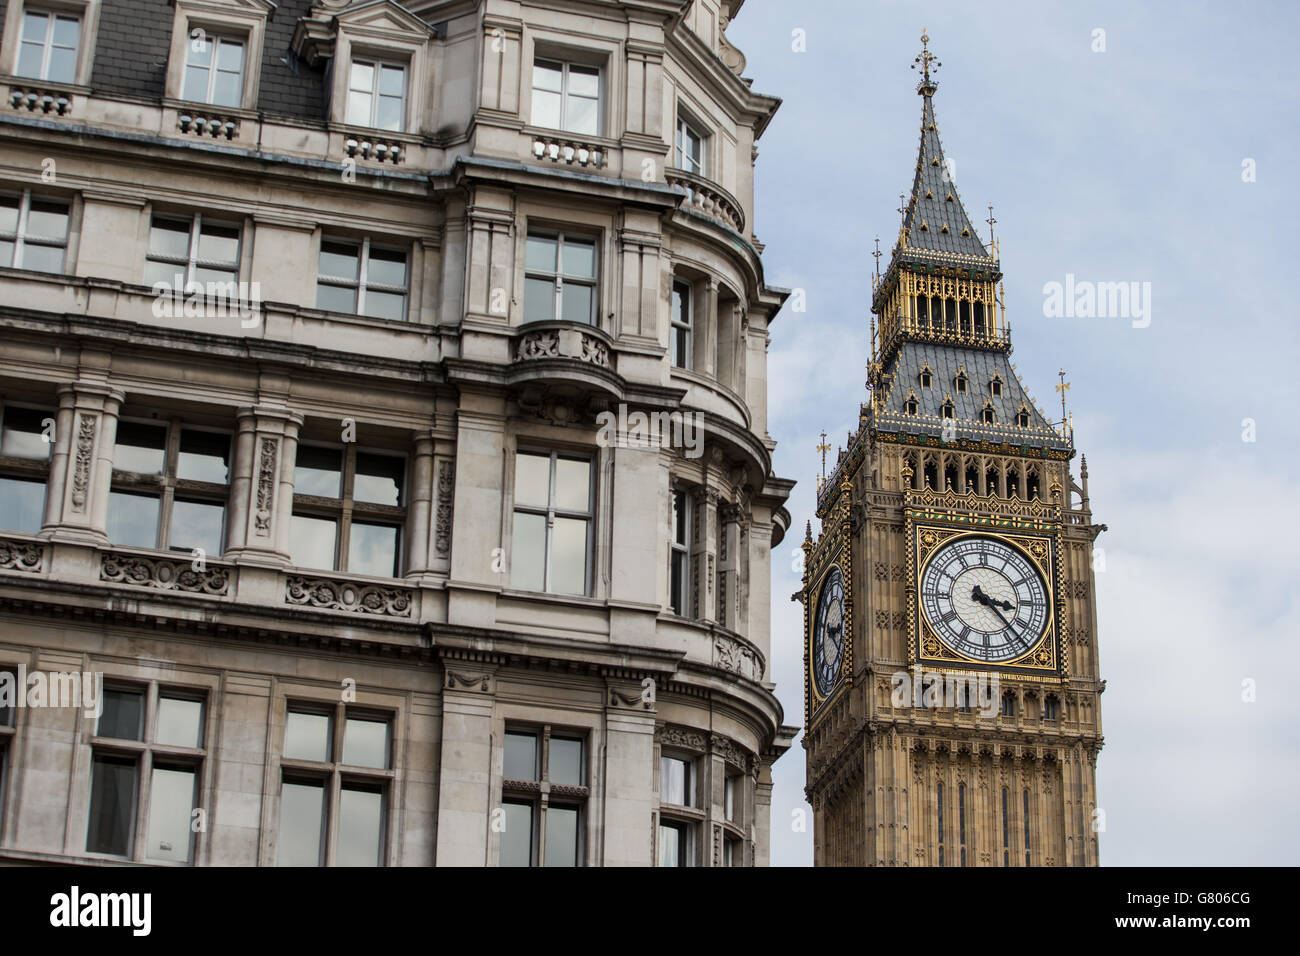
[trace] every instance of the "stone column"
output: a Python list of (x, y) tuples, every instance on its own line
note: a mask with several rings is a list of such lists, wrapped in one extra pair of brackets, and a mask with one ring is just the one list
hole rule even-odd
[(303, 417), (280, 406), (258, 405), (239, 409), (228, 509), (226, 557), (239, 563), (283, 566), (290, 563), (290, 526), (292, 514), (293, 480), (298, 435)]
[(405, 545), (404, 571), (408, 578), (420, 576), (430, 569), (430, 537), (434, 488), (434, 440), (430, 434), (416, 438), (413, 442), (406, 524), (404, 531)]
[(444, 662), (444, 688), (442, 700), (442, 735), (440, 746), (436, 864), (440, 866), (483, 866), (498, 863), (488, 859), (488, 835), (491, 822), (493, 718), (495, 688), (494, 669), (471, 663), (449, 660)]
[(103, 382), (79, 380), (59, 388), (60, 402), (55, 424), (55, 432), (42, 536), (100, 544), (107, 543), (106, 526), (118, 413), (125, 394)]
[(771, 842), (771, 799), (773, 787), (770, 763), (760, 758), (755, 758), (756, 776), (754, 788), (753, 837), (753, 865), (757, 867), (766, 867), (770, 865)]
[(718, 290), (716, 280), (711, 277), (704, 280), (705, 295), (701, 308), (696, 309), (694, 320), (696, 327), (695, 355), (693, 364), (696, 371), (713, 377), (717, 377), (717, 324)]
[(728, 503), (723, 505), (720, 510), (718, 573), (719, 590), (718, 597), (718, 621), (725, 627), (740, 633), (740, 567), (741, 561), (740, 538), (740, 512), (736, 506)]
[(696, 618), (704, 623), (717, 621), (717, 593), (715, 585), (717, 545), (718, 534), (717, 507), (718, 493), (713, 487), (698, 488), (693, 496), (693, 521), (691, 551), (691, 580), (692, 604)]
[(647, 699), (646, 690), (639, 685), (628, 682), (608, 685), (605, 712), (605, 753), (601, 781), (603, 792), (603, 855), (600, 861), (605, 866), (654, 866), (653, 850), (656, 835), (653, 830), (655, 763), (655, 703), (653, 693)]

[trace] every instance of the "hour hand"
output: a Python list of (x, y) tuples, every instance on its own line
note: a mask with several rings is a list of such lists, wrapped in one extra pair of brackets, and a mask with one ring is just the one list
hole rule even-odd
[(984, 594), (979, 586), (975, 585), (973, 588), (971, 597), (975, 601), (986, 606), (990, 606), (990, 599)]

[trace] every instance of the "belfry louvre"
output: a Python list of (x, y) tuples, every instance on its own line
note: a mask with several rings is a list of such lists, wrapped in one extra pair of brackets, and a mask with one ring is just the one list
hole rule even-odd
[[(793, 740), (770, 682), (769, 555), (787, 531), (790, 482), (774, 475), (766, 415), (766, 346), (786, 292), (766, 285), (752, 216), (755, 148), (779, 101), (754, 91), (724, 31), (742, 0), (575, 0), (563, 4), (471, 0), (6, 0), (0, 7), (0, 860), (187, 865), (766, 865), (772, 764)], [(673, 413), (691, 439), (598, 437), (603, 419)], [(28, 692), (102, 674), (102, 694), (80, 707)]]

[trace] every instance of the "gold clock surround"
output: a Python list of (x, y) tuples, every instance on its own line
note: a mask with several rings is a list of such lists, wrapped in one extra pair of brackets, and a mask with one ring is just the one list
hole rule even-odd
[[(854, 582), (851, 525), (849, 514), (850, 485), (846, 481), (837, 502), (832, 509), (819, 540), (815, 546), (810, 539), (804, 542), (804, 565), (803, 588), (799, 594), (804, 608), (804, 672), (806, 725), (812, 727), (816, 714), (853, 684)], [(843, 610), (844, 646), (838, 680), (825, 696), (820, 693), (813, 672), (813, 633), (823, 584), (833, 569), (839, 569), (843, 586)]]
[[(907, 520), (905, 542), (910, 577), (906, 591), (908, 647), (908, 664), (938, 671), (994, 671), (1022, 680), (1063, 684), (1068, 682), (1068, 647), (1062, 634), (1064, 603), (1059, 585), (1063, 577), (1062, 557), (1057, 534), (1046, 524), (1034, 522), (1032, 527), (971, 526), (969, 520), (952, 521), (939, 514), (918, 519), (913, 513)], [(1042, 576), (1048, 591), (1048, 621), (1043, 634), (1028, 651), (1013, 660), (991, 663), (969, 657), (947, 646), (931, 629), (921, 608), (919, 586), (926, 565), (943, 544), (968, 537), (993, 538), (1019, 551)]]

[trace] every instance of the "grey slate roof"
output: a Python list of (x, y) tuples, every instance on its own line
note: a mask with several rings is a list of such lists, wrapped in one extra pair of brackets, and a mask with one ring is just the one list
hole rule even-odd
[(930, 252), (955, 257), (993, 261), (969, 219), (958, 194), (954, 178), (949, 175), (936, 123), (932, 95), (924, 95), (921, 132), (917, 164), (911, 196), (903, 220), (904, 251)]
[[(891, 364), (892, 379), (883, 398), (883, 410), (874, 413), (874, 427), (881, 432), (936, 435), (943, 429), (942, 405), (947, 398), (953, 402), (957, 439), (982, 440), (1070, 451), (1071, 443), (1054, 430), (1026, 393), (1005, 352), (906, 341)], [(991, 403), (996, 418), (992, 425), (981, 421), (985, 403)], [(967, 375), (967, 391), (959, 393), (954, 381), (961, 370)], [(992, 398), (990, 384), (996, 375), (1002, 382), (1002, 396)], [(1029, 427), (1017, 426), (1017, 415), (1022, 407), (1029, 413)], [(931, 388), (920, 386), (921, 371), (927, 367), (931, 373)], [(906, 412), (907, 398), (914, 397), (919, 405), (915, 415)]]

